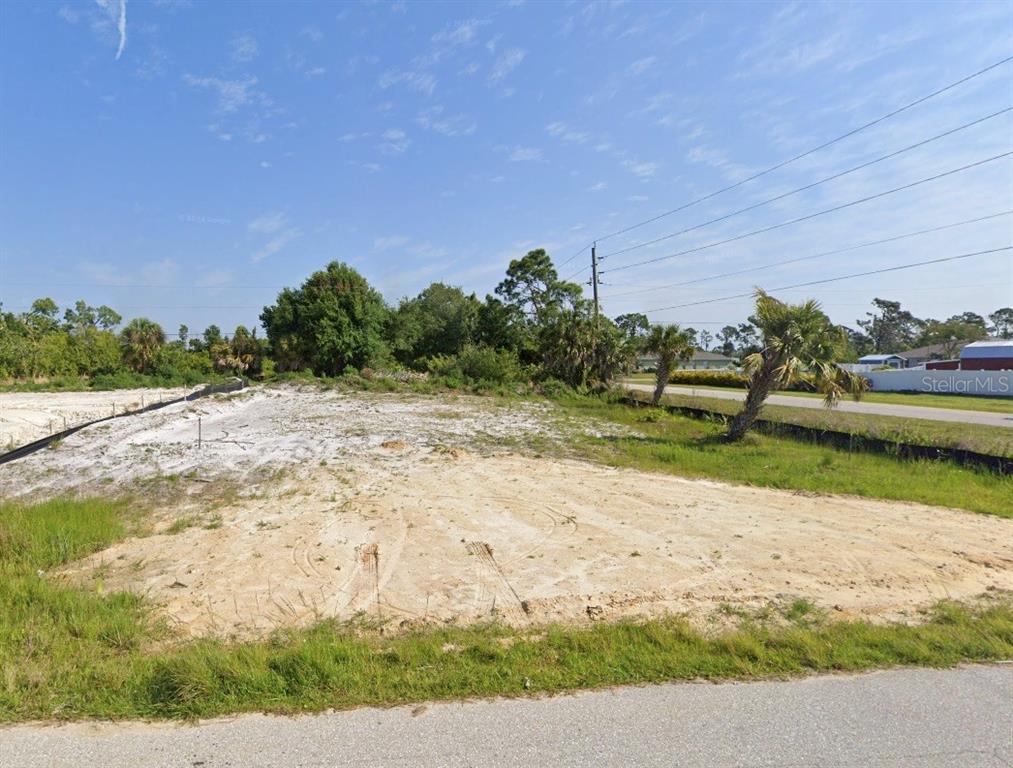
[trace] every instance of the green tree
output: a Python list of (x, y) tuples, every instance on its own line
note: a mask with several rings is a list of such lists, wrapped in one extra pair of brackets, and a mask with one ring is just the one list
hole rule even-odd
[(96, 318), (98, 327), (104, 330), (110, 330), (119, 325), (122, 320), (121, 315), (111, 308), (105, 305), (100, 305), (96, 311)]
[(403, 301), (396, 312), (392, 313), (388, 339), (402, 363), (410, 364), (438, 355), (456, 355), (475, 338), (480, 304), (474, 295), (466, 295), (460, 288), (434, 282), (413, 299)]
[(124, 359), (131, 368), (139, 373), (146, 373), (150, 370), (156, 354), (165, 341), (165, 335), (160, 325), (146, 318), (141, 317), (131, 320), (124, 328), (120, 335)]
[(656, 385), (652, 400), (652, 405), (658, 405), (671, 376), (676, 360), (690, 360), (695, 352), (690, 335), (675, 324), (666, 325), (656, 324), (651, 327), (650, 332), (642, 344), (645, 351), (658, 355), (658, 362), (656, 370)]
[(383, 334), (390, 313), (381, 297), (353, 267), (334, 261), (323, 270), (314, 273), (297, 289), (284, 289), (273, 306), (265, 307), (260, 317), (264, 326), (279, 370), (303, 370), (308, 368), (318, 375), (337, 375), (350, 365), (357, 368), (384, 362), (390, 358)]
[(539, 330), (538, 339), (542, 370), (546, 376), (558, 379), (575, 388), (598, 388), (608, 386), (618, 374), (630, 370), (638, 345), (630, 341), (617, 325), (607, 318), (595, 318), (583, 303), (576, 308), (564, 310)]
[(496, 287), (495, 292), (505, 303), (517, 307), (533, 326), (543, 326), (565, 309), (574, 307), (581, 299), (580, 285), (560, 280), (549, 256), (543, 248), (529, 252), (519, 260), (513, 260), (508, 267), (505, 279)]
[(1013, 308), (1007, 307), (998, 309), (988, 316), (991, 323), (991, 333), (999, 338), (1006, 339), (1013, 338)]
[(833, 324), (820, 308), (818, 302), (812, 300), (796, 305), (784, 303), (757, 289), (756, 294), (756, 310), (752, 321), (762, 332), (762, 348), (744, 359), (743, 366), (749, 376), (749, 388), (744, 406), (732, 421), (727, 437), (731, 442), (740, 440), (756, 420), (770, 392), (799, 380), (805, 374), (811, 376), (818, 391), (824, 394), (826, 407), (833, 407), (845, 393), (851, 393), (857, 400), (868, 384), (865, 379), (842, 368), (837, 363), (845, 347), (846, 339), (841, 329)]
[(916, 345), (920, 333), (924, 325), (923, 321), (915, 317), (908, 311), (901, 309), (901, 303), (875, 298), (872, 302), (877, 311), (866, 313), (867, 319), (858, 321), (858, 325), (864, 330), (872, 342), (873, 350), (878, 353), (893, 353), (909, 349)]
[(643, 339), (650, 331), (651, 325), (646, 315), (641, 313), (626, 313), (615, 318), (615, 323), (620, 330), (630, 339)]
[(965, 313), (951, 317), (943, 322), (931, 319), (925, 321), (917, 342), (917, 346), (942, 345), (944, 359), (950, 359), (955, 358), (963, 344), (985, 338), (987, 333), (984, 319), (974, 313)]
[(495, 292), (502, 302), (506, 311), (500, 319), (506, 320), (512, 325), (511, 332), (520, 339), (517, 349), (524, 362), (537, 363), (545, 351), (539, 349), (538, 335), (542, 329), (549, 328), (565, 312), (579, 309), (583, 298), (580, 285), (560, 280), (550, 257), (543, 248), (529, 251), (523, 258), (510, 261), (504, 280), (496, 287)]

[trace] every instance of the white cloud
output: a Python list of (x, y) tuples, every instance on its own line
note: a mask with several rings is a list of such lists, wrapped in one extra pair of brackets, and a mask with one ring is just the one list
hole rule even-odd
[(321, 76), (326, 73), (326, 68), (317, 66), (306, 70), (305, 74), (310, 77), (314, 77)]
[(338, 139), (339, 142), (346, 143), (351, 142), (355, 140), (359, 137), (357, 133), (351, 132), (341, 135)]
[(373, 250), (380, 251), (396, 248), (400, 248), (404, 246), (409, 242), (409, 237), (402, 235), (391, 235), (374, 239), (373, 246)]
[(427, 72), (412, 70), (407, 71), (391, 70), (380, 76), (379, 85), (383, 90), (402, 83), (412, 90), (431, 95), (436, 87), (436, 78), (431, 74)]
[(79, 22), (81, 16), (79, 11), (69, 6), (63, 5), (58, 11), (58, 15), (65, 21), (71, 24), (75, 24)]
[(647, 56), (631, 63), (627, 68), (627, 72), (633, 76), (639, 76), (643, 74), (653, 67), (657, 60), (657, 56)]
[(259, 249), (251, 255), (251, 261), (256, 263), (277, 253), (283, 249), (292, 241), (301, 236), (302, 232), (297, 228), (291, 228), (282, 232), (267, 242)]
[(260, 216), (250, 221), (247, 226), (249, 232), (257, 234), (272, 234), (279, 231), (288, 225), (288, 217), (282, 212), (272, 212)]
[(603, 181), (599, 181), (590, 187), (590, 191), (600, 191), (606, 189), (608, 186), (607, 182)]
[(232, 270), (222, 269), (214, 269), (201, 273), (193, 283), (198, 287), (203, 288), (222, 287), (230, 284), (234, 281), (234, 276)]
[(288, 244), (302, 235), (302, 231), (298, 228), (290, 225), (288, 217), (282, 212), (273, 212), (259, 216), (248, 223), (247, 227), (249, 234), (257, 236), (270, 236), (268, 240), (251, 255), (251, 261), (256, 263), (277, 253), (287, 246)]
[(197, 77), (186, 73), (183, 80), (191, 87), (207, 89), (217, 92), (218, 98), (218, 111), (225, 113), (232, 113), (250, 102), (253, 95), (251, 90), (258, 82), (257, 78), (251, 76), (238, 80), (227, 80), (215, 77)]
[(323, 34), (320, 29), (312, 25), (307, 25), (300, 31), (300, 35), (307, 38), (315, 43), (320, 42), (323, 38)]
[(246, 33), (235, 36), (230, 43), (231, 49), (231, 57), (234, 63), (246, 63), (251, 61), (258, 55), (259, 49), (258, 43), (252, 35)]
[(478, 29), (485, 22), (475, 19), (468, 19), (449, 26), (442, 31), (432, 36), (432, 42), (437, 45), (454, 46), (466, 45), (474, 41), (477, 35)]
[(590, 137), (589, 133), (572, 130), (564, 123), (557, 121), (547, 125), (546, 130), (549, 134), (564, 141), (575, 143), (585, 143)]
[(508, 159), (513, 162), (536, 161), (542, 160), (542, 151), (537, 148), (523, 147), (517, 146), (512, 151)]
[(404, 131), (399, 129), (387, 129), (382, 135), (383, 142), (380, 145), (380, 149), (387, 154), (402, 154), (407, 150), (411, 142)]
[(435, 106), (421, 112), (416, 119), (416, 123), (426, 129), (434, 131), (448, 137), (453, 137), (463, 135), (469, 135), (475, 132), (477, 128), (475, 121), (465, 115), (461, 114), (450, 116), (444, 114), (444, 106)]
[(494, 63), (488, 79), (491, 84), (497, 83), (505, 77), (523, 62), (527, 54), (525, 50), (517, 48), (513, 48), (506, 51), (501, 55), (497, 59)]
[(623, 161), (623, 166), (632, 173), (640, 178), (648, 178), (653, 176), (656, 172), (658, 168), (657, 163), (651, 162), (640, 162), (629, 160)]
[(118, 3), (113, 0), (96, 0), (97, 5), (105, 11), (110, 20), (115, 21), (118, 37), (118, 44), (115, 59), (119, 60), (124, 50), (127, 40), (126, 8), (127, 4), (126, 0), (118, 0)]

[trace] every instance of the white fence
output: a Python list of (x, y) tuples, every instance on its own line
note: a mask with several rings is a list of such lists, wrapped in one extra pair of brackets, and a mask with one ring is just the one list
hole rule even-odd
[(871, 381), (872, 391), (910, 391), (927, 393), (981, 395), (1013, 397), (1013, 371), (998, 371), (926, 370), (889, 370), (873, 371), (862, 374)]

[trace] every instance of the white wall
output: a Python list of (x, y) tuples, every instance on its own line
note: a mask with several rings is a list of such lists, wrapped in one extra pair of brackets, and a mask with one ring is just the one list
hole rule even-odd
[(873, 371), (862, 374), (872, 382), (872, 391), (912, 391), (930, 393), (983, 395), (1013, 397), (1013, 371), (961, 371), (899, 370), (897, 371)]

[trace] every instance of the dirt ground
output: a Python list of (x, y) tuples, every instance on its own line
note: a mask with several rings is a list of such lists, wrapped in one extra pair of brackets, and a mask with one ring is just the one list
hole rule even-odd
[[(702, 621), (723, 613), (804, 598), (840, 617), (904, 618), (942, 598), (968, 599), (993, 590), (1013, 590), (1013, 523), (999, 518), (919, 505), (804, 494), (672, 477), (534, 455), (580, 429), (606, 433), (618, 427), (569, 423), (545, 406), (521, 402), (504, 406), (487, 399), (354, 394), (287, 388), (243, 393), (112, 422), (72, 437), (58, 448), (0, 468), (0, 495), (43, 496), (127, 485), (153, 490), (155, 533), (114, 545), (67, 570), (65, 577), (145, 593), (184, 634), (259, 634), (279, 626), (307, 625), (320, 618), (366, 615), (407, 625), (497, 619), (520, 625), (557, 621), (593, 621), (677, 611)], [(197, 449), (195, 434), (198, 415), (206, 441)]]
[(140, 407), (158, 400), (169, 400), (182, 396), (185, 392), (183, 388), (171, 389), (141, 389), (98, 392), (34, 393), (0, 393), (0, 452), (36, 440), (74, 425)]

